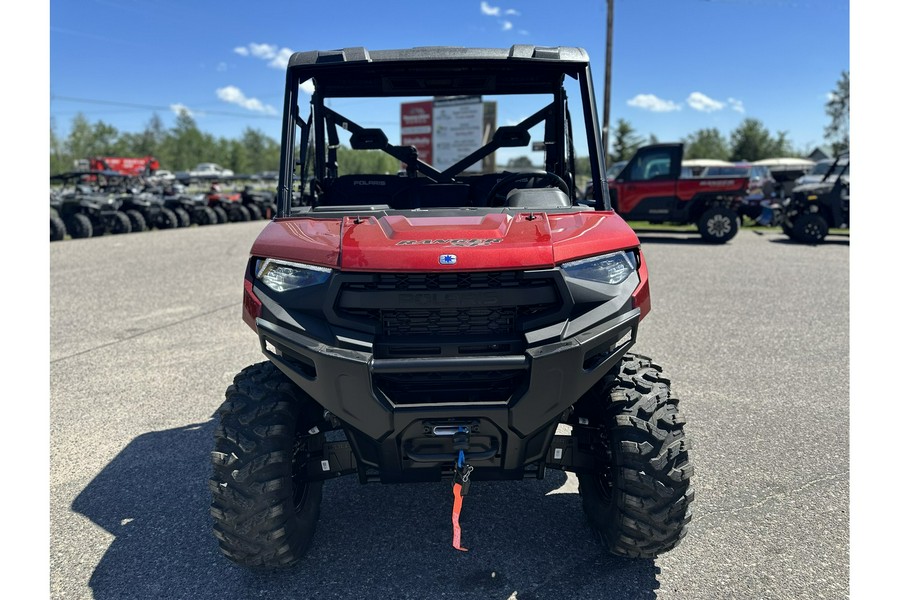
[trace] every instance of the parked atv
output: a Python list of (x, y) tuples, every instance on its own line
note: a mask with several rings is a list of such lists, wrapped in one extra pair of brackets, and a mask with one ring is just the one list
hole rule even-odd
[[(633, 352), (639, 325), (651, 309), (647, 265), (637, 235), (610, 206), (587, 54), (579, 48), (516, 46), (506, 49), (419, 48), (376, 52), (362, 48), (292, 54), (287, 69), (277, 212), (253, 244), (243, 280), (243, 319), (256, 335), (265, 360), (237, 373), (217, 414), (211, 480), (213, 530), (224, 556), (245, 567), (272, 568), (297, 564), (312, 544), (327, 479), (352, 474), (362, 483), (447, 482), (447, 544), (463, 551), (460, 513), (465, 495), (492, 493), (482, 482), (544, 478), (548, 467), (575, 473), (587, 522), (608, 551), (626, 557), (653, 558), (676, 547), (686, 534), (692, 500), (690, 446), (669, 379), (655, 361)], [(482, 132), (481, 96), (494, 94), (527, 116), (516, 124), (499, 126), (483, 146), (427, 160), (415, 147), (387, 137), (363, 102), (341, 103), (344, 98), (416, 98), (418, 111), (461, 106), (475, 132)], [(498, 173), (484, 168), (501, 149), (531, 149), (533, 132), (542, 143), (540, 171)], [(405, 167), (401, 176), (373, 167), (372, 172), (342, 174), (336, 155), (341, 144), (354, 153), (384, 153)], [(584, 153), (594, 182), (593, 209), (575, 204), (575, 148)], [(424, 110), (421, 96), (436, 97)], [(306, 85), (315, 86), (310, 105)]]
[(850, 185), (849, 178), (849, 153), (844, 153), (836, 158), (827, 172), (822, 176), (820, 181), (798, 185), (793, 188), (790, 198), (785, 201), (783, 231), (791, 240), (808, 244), (818, 244), (824, 240), (830, 228), (848, 228), (850, 223), (849, 194)]
[(242, 202), (241, 194), (233, 191), (223, 191), (217, 182), (213, 182), (209, 190), (206, 195), (206, 201), (209, 207), (215, 212), (219, 223), (236, 222), (243, 222), (252, 220), (252, 216), (250, 211)]
[(166, 207), (162, 199), (154, 193), (145, 189), (142, 182), (131, 177), (118, 174), (117, 178), (111, 178), (107, 181), (105, 189), (110, 193), (115, 194), (121, 203), (122, 209), (128, 216), (131, 222), (133, 231), (142, 232), (153, 228), (160, 229), (170, 229), (179, 227), (181, 223), (177, 214), (172, 210)]
[(208, 205), (204, 196), (187, 194), (183, 185), (173, 182), (167, 182), (165, 185), (146, 188), (162, 200), (164, 206), (176, 214), (180, 227), (186, 227), (195, 224), (203, 226), (218, 223), (218, 218), (214, 211)]
[(269, 220), (274, 216), (276, 209), (276, 200), (274, 192), (257, 189), (247, 184), (241, 191), (241, 202), (247, 208), (250, 213), (252, 220), (258, 220), (262, 219)]
[(65, 225), (65, 232), (75, 239), (88, 238), (106, 233), (117, 234), (129, 233), (132, 229), (128, 217), (122, 210), (122, 202), (113, 195), (98, 189), (97, 184), (102, 187), (104, 179), (111, 176), (111, 172), (97, 171), (75, 171), (50, 176), (51, 183), (58, 183), (63, 185), (56, 191), (55, 210)]

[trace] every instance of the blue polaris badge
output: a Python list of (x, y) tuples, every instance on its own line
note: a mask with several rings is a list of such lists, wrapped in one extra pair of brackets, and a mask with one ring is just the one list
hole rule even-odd
[(452, 254), (444, 254), (439, 256), (439, 264), (444, 265), (453, 265), (457, 263), (457, 256)]

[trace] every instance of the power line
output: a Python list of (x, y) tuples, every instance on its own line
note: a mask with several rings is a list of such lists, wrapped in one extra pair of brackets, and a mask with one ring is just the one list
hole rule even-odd
[[(55, 95), (51, 94), (51, 100), (103, 105), (124, 107), (144, 110), (165, 111), (173, 110), (171, 106), (150, 105), (94, 99)], [(276, 115), (265, 115), (251, 114), (205, 109), (193, 111), (186, 107), (187, 110), (208, 115), (226, 116), (247, 119), (261, 119), (280, 120), (280, 116)]]

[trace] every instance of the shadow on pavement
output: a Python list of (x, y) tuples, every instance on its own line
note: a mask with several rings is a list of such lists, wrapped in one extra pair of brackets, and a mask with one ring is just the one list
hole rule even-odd
[(769, 240), (772, 243), (791, 245), (796, 245), (800, 246), (805, 245), (811, 246), (822, 245), (835, 245), (850, 246), (850, 239), (849, 235), (845, 236), (830, 236), (817, 244), (804, 244), (801, 242), (797, 242), (792, 240), (786, 236), (776, 237)]
[(674, 231), (660, 230), (647, 230), (643, 231), (635, 229), (641, 244), (669, 244), (686, 245), (709, 246), (710, 244), (704, 241), (699, 235), (695, 233), (673, 230)]
[(543, 481), (509, 482), (474, 482), (462, 508), (462, 540), (469, 553), (452, 550), (450, 517), (452, 498), (450, 484), (359, 485), (354, 476), (326, 482), (321, 518), (312, 548), (299, 567), (265, 574), (234, 566), (220, 554), (211, 530), (207, 484), (214, 423), (210, 422), (144, 434), (133, 440), (75, 499), (72, 508), (115, 536), (89, 581), (95, 599), (162, 598), (220, 599), (231, 598), (487, 598), (527, 600), (565, 598), (656, 598), (658, 568), (652, 560), (621, 559), (608, 555), (593, 539), (581, 512), (580, 499), (561, 472), (551, 471)]

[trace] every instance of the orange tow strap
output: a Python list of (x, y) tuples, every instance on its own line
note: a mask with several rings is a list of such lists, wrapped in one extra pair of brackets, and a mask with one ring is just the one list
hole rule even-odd
[(461, 529), (459, 523), (459, 517), (462, 505), (463, 497), (461, 493), (462, 487), (460, 483), (454, 483), (453, 488), (454, 500), (452, 513), (453, 533), (453, 542), (452, 544), (455, 549), (466, 552), (469, 549), (461, 547)]

